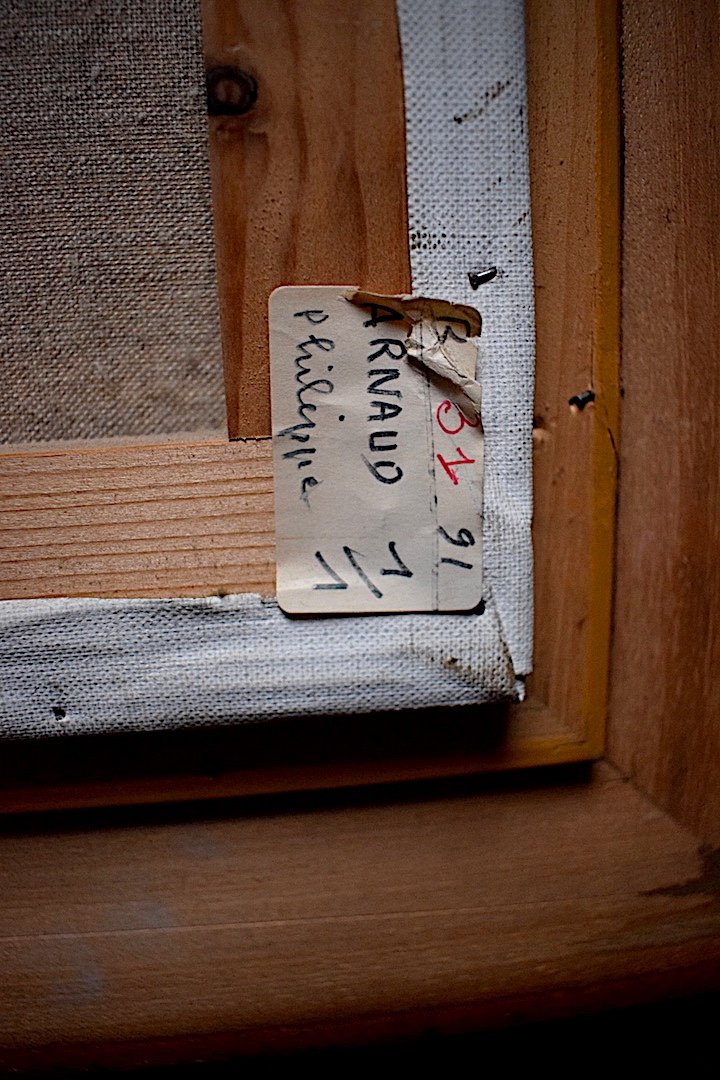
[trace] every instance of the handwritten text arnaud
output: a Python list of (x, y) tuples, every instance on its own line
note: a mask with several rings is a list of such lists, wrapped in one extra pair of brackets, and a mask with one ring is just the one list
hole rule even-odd
[[(368, 453), (362, 455), (362, 460), (376, 481), (383, 484), (395, 484), (403, 478), (403, 469), (389, 455), (396, 451), (398, 432), (383, 426), (402, 413), (402, 391), (393, 385), (400, 377), (399, 363), (407, 356), (404, 342), (396, 338), (379, 337), (369, 340), (367, 393), (370, 399), (367, 421), (374, 426), (368, 435)], [(309, 333), (308, 337), (296, 346), (297, 354), (294, 358), (296, 390), (295, 394), (298, 422), (280, 431), (277, 435), (302, 445), (283, 452), (283, 459), (293, 459), (299, 472), (299, 497), (308, 506), (311, 490), (321, 482), (314, 473), (318, 471), (316, 459), (317, 448), (313, 443), (313, 432), (317, 425), (314, 416), (319, 406), (313, 396), (333, 394), (335, 383), (326, 376), (334, 371), (334, 365), (328, 361), (335, 347), (334, 339)], [(362, 324), (366, 328), (373, 328), (385, 322), (404, 322), (402, 313), (379, 304), (367, 304), (369, 318)], [(330, 317), (323, 309), (310, 309), (293, 313), (295, 318), (306, 320), (312, 326), (319, 326)], [(319, 364), (323, 364), (324, 374), (317, 378)]]

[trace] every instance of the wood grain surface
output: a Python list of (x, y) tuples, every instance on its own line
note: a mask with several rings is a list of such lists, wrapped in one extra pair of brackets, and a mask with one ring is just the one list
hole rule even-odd
[(149, 444), (83, 442), (67, 447), (4, 450), (0, 455), (0, 599), (52, 596), (167, 596), (241, 592), (274, 593), (275, 577), (271, 455), (269, 441), (228, 442), (219, 438), (199, 441), (165, 439)]
[(252, 74), (258, 85), (257, 103), (245, 116), (211, 116), (209, 141), (229, 433), (232, 438), (270, 435), (267, 305), (270, 292), (279, 284), (357, 284), (373, 291), (390, 293), (411, 291), (405, 172), (405, 138), (400, 48), (394, 0), (365, 0), (359, 5), (340, 0), (202, 0), (205, 65), (209, 70), (230, 65)]
[(609, 742), (611, 757), (663, 806), (711, 842), (720, 843), (720, 314), (719, 220), (720, 216), (720, 5), (712, 0), (691, 4), (634, 0), (624, 10), (625, 141), (625, 187), (623, 365), (624, 397), (619, 534)]
[[(589, 756), (603, 748), (610, 633), (619, 388), (619, 84), (617, 7), (603, 0), (594, 5), (563, 0), (529, 0), (527, 7), (528, 90), (537, 346), (534, 473), (535, 635), (534, 672), (530, 680), (530, 701), (540, 701), (588, 743)], [(589, 388), (595, 393), (595, 402), (580, 413), (570, 408), (569, 398)]]
[(222, 807), (202, 821), (164, 809), (155, 821), (149, 812), (20, 821), (0, 838), (3, 890), (0, 937), (4, 992), (0, 997), (0, 1066), (125, 1065), (227, 1056), (247, 1051), (374, 1041), (433, 1031), (454, 1031), (566, 1015), (720, 985), (720, 910), (717, 904), (717, 879), (686, 833), (603, 765), (593, 784), (568, 783), (550, 788), (446, 791), (444, 799), (385, 792), (385, 802), (367, 799)]

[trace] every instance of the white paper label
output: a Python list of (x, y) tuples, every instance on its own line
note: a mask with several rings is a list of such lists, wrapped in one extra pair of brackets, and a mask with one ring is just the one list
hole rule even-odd
[(409, 324), (403, 298), (375, 298), (375, 302), (349, 302), (350, 286), (286, 286), (272, 292), (269, 307), (277, 561), (277, 599), (283, 611), (297, 614), (473, 610), (483, 598), (481, 537), (483, 450), (482, 425), (460, 382), (474, 383), (476, 346), (467, 340), (468, 324), (447, 305), (440, 305), (446, 315)]

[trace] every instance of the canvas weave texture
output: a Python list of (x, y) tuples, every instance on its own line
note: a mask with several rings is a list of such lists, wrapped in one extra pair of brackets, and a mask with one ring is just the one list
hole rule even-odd
[(188, 0), (4, 0), (0, 24), (0, 271), (3, 280), (0, 331), (2, 390), (0, 397), (0, 442), (164, 433), (224, 427), (224, 400), (214, 260), (199, 4)]
[(293, 620), (282, 615), (274, 600), (247, 595), (193, 600), (54, 600), (8, 601), (2, 605), (0, 643), (0, 696), (3, 736), (14, 737), (177, 728), (274, 720), (282, 717), (324, 715), (342, 715), (424, 707), (470, 705), (513, 695), (515, 676), (493, 612), (479, 620), (471, 616), (397, 615), (347, 619)]
[[(408, 191), (413, 292), (476, 306), (483, 316), (479, 379), (482, 384), (485, 449), (484, 526), (484, 577), (496, 602), (501, 629), (518, 674), (526, 674), (532, 666), (533, 600), (531, 524), (532, 514), (532, 424), (534, 377), (534, 317), (527, 122), (527, 93), (523, 0), (398, 0), (406, 100)], [(473, 290), (468, 274), (497, 268), (495, 279)]]

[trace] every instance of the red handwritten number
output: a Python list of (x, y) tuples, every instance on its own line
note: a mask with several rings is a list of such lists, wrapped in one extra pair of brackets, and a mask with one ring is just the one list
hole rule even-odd
[(456, 447), (455, 451), (459, 456), (458, 460), (448, 461), (440, 454), (437, 454), (437, 459), (443, 467), (454, 485), (458, 484), (459, 480), (454, 467), (464, 464), (474, 464), (475, 460), (466, 456), (460, 447)]
[[(474, 428), (478, 426), (480, 420), (469, 421), (456, 404), (446, 399), (439, 404), (436, 411), (436, 420), (442, 431), (448, 434), (453, 435), (457, 434), (466, 426)], [(446, 425), (441, 417), (441, 413), (446, 416), (451, 409), (455, 409), (458, 415), (460, 421), (457, 427), (451, 428)]]
[[(436, 421), (443, 432), (449, 435), (456, 435), (466, 426), (474, 428), (480, 424), (479, 418), (474, 421), (469, 420), (455, 403), (447, 399), (439, 404), (436, 410)], [(436, 455), (439, 462), (445, 470), (453, 485), (458, 485), (459, 481), (455, 468), (463, 464), (474, 464), (475, 460), (468, 457), (458, 445), (454, 450), (458, 455), (457, 460), (447, 461), (440, 453)], [(454, 409), (459, 421), (456, 427), (448, 426), (445, 421), (448, 417), (448, 413)]]

